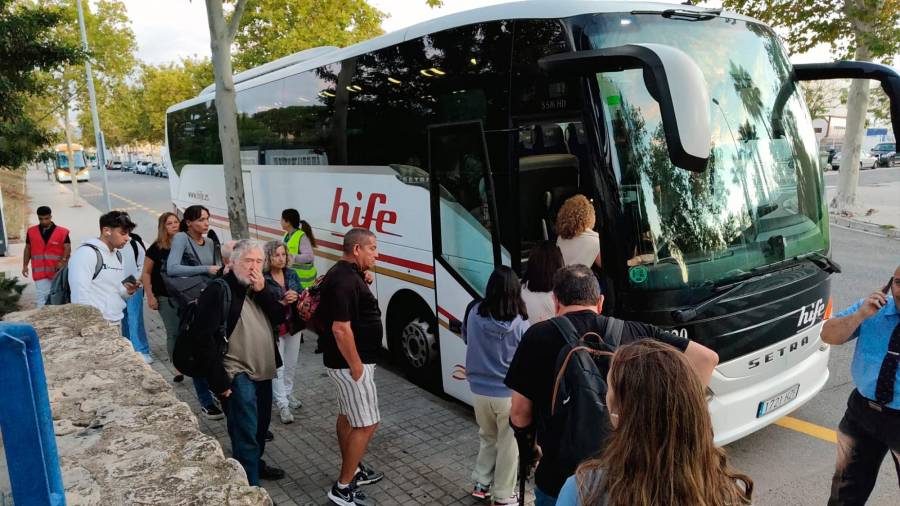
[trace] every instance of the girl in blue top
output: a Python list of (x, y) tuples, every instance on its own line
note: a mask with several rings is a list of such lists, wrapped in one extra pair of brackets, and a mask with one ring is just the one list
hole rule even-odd
[(493, 495), (495, 505), (515, 504), (518, 500), (515, 491), (518, 460), (518, 449), (508, 420), (511, 403), (511, 392), (504, 384), (505, 376), (522, 336), (529, 326), (525, 303), (522, 299), (520, 282), (512, 268), (501, 266), (495, 269), (488, 280), (484, 300), (474, 305), (465, 317), (466, 324), (462, 334), (467, 343), (466, 362), (466, 374), (474, 399), (476, 419), (479, 426), (480, 449), (472, 476), (475, 483), (472, 495), (482, 500)]

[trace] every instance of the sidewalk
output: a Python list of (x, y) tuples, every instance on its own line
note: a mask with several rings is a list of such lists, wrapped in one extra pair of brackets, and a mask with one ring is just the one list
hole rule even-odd
[[(365, 462), (387, 474), (382, 482), (366, 487), (366, 492), (380, 505), (456, 504), (474, 506), (482, 503), (470, 497), (471, 471), (479, 448), (478, 431), (471, 408), (420, 389), (387, 367), (379, 366), (376, 378), (379, 393), (382, 422), (370, 446)], [(271, 429), (275, 434), (275, 440), (267, 445), (265, 455), (267, 462), (286, 470), (286, 478), (277, 482), (267, 481), (262, 483), (278, 506), (330, 504), (325, 497), (339, 469), (340, 456), (334, 426), (337, 414), (334, 389), (323, 368), (321, 355), (312, 354), (315, 342), (310, 338), (302, 347), (295, 392), (305, 405), (295, 413), (295, 423), (282, 425), (274, 411)], [(97, 235), (100, 212), (86, 202), (74, 208), (71, 186), (47, 181), (43, 173), (29, 172), (27, 180), (30, 201), (29, 226), (38, 222), (33, 210), (42, 204), (52, 207), (55, 222), (70, 229), (73, 246)], [(145, 306), (145, 324), (155, 362), (152, 367), (168, 381), (174, 376), (174, 368), (166, 355), (165, 332), (158, 314)], [(226, 455), (230, 455), (230, 444), (225, 421), (211, 421), (199, 416), (200, 429), (219, 440)], [(20, 277), (23, 243), (14, 245), (9, 257), (0, 259), (0, 270)], [(188, 378), (184, 383), (173, 385), (176, 396), (190, 406), (195, 414), (201, 412), (191, 382)], [(23, 298), (23, 308), (34, 304), (34, 284), (27, 279), (28, 287)]]
[[(900, 181), (883, 182), (858, 187), (857, 200), (860, 208), (866, 210), (870, 214), (862, 213), (849, 217), (831, 213), (830, 220), (832, 224), (852, 229), (860, 230), (897, 239), (900, 239)], [(829, 186), (826, 190), (826, 202), (830, 203), (837, 193), (837, 188)]]
[[(96, 237), (99, 233), (99, 219), (101, 212), (83, 200), (79, 207), (73, 207), (74, 201), (70, 183), (64, 185), (52, 180), (48, 181), (44, 172), (29, 170), (26, 177), (27, 192), (29, 200), (27, 212), (27, 228), (38, 223), (35, 211), (39, 206), (46, 205), (52, 209), (55, 223), (69, 229), (73, 249), (89, 238)], [(25, 244), (24, 240), (19, 243), (10, 245), (8, 255), (0, 258), (0, 272), (4, 272), (9, 277), (13, 276), (21, 278), (22, 260)], [(27, 285), (21, 300), (22, 308), (33, 307), (35, 302), (34, 284), (30, 278), (22, 280)], [(89, 189), (85, 186), (81, 186), (82, 192)]]

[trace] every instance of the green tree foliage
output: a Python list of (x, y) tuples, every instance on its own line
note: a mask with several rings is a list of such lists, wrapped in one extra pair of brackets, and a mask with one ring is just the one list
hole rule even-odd
[(825, 81), (807, 81), (800, 84), (810, 115), (811, 119), (824, 118), (830, 110), (842, 102), (840, 90), (835, 82)]
[(343, 47), (383, 34), (380, 24), (386, 15), (362, 0), (258, 0), (249, 4), (241, 19), (240, 27), (234, 42), (235, 49), (234, 65), (236, 70), (251, 68), (307, 48), (329, 45)]
[(195, 96), (213, 80), (211, 63), (207, 60), (184, 59), (180, 62), (158, 65), (142, 65), (137, 75), (130, 84), (121, 83), (111, 92), (113, 99), (100, 110), (108, 146), (123, 145), (138, 141), (157, 143), (164, 143), (165, 121), (165, 110), (172, 105)]
[(33, 158), (38, 148), (52, 141), (52, 135), (42, 124), (41, 119), (29, 113), (28, 101), (30, 97), (38, 96), (46, 90), (47, 81), (41, 79), (40, 72), (48, 72), (78, 61), (82, 56), (80, 49), (59, 36), (56, 30), (64, 20), (64, 15), (57, 9), (35, 6), (9, 0), (0, 0), (0, 166), (17, 167)]
[(18, 310), (20, 298), (26, 285), (22, 283), (15, 277), (7, 277), (4, 273), (0, 273), (0, 317), (14, 311)]
[[(95, 3), (83, 0), (85, 23), (91, 57), (92, 68), (98, 108), (101, 112), (100, 119), (104, 133), (109, 129), (112, 134), (123, 129), (117, 123), (129, 119), (102, 113), (120, 98), (117, 94), (124, 86), (137, 67), (136, 51), (137, 45), (125, 5), (121, 0), (100, 0)], [(78, 124), (82, 132), (81, 143), (93, 147), (95, 139), (89, 104), (84, 66), (79, 65), (68, 68), (62, 77), (63, 82), (73, 83), (77, 86)], [(48, 3), (59, 4), (64, 7), (71, 20), (64, 27), (63, 35), (68, 39), (80, 44), (80, 32), (75, 1), (71, 0), (43, 0)]]
[(897, 22), (900, 17), (900, 2), (893, 0), (844, 0), (837, 2), (829, 0), (723, 0), (723, 6), (728, 9), (752, 16), (774, 27), (784, 28), (785, 39), (792, 53), (804, 53), (821, 44), (829, 45), (833, 53), (840, 58), (852, 57), (858, 45), (863, 44), (868, 48), (874, 59), (889, 61), (891, 56), (900, 51), (900, 26)]
[[(82, 0), (97, 101), (102, 126), (106, 133), (121, 131), (122, 127), (116, 124), (122, 118), (112, 117), (109, 122), (104, 111), (121, 97), (121, 90), (137, 67), (136, 51), (137, 44), (124, 3), (120, 0), (99, 0), (95, 2)], [(81, 142), (92, 147), (95, 140), (91, 118), (84, 65), (76, 62), (48, 73), (40, 78), (47, 84), (47, 95), (34, 101), (33, 108), (49, 122), (59, 123), (59, 119), (65, 110), (75, 109), (79, 110), (78, 123), (82, 131)], [(75, 0), (14, 0), (18, 4), (34, 4), (58, 12), (61, 17), (59, 23), (52, 28), (52, 35), (76, 48), (82, 45)]]

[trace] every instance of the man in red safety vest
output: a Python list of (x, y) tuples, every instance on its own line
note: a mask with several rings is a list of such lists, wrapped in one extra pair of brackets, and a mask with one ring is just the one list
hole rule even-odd
[(66, 265), (71, 253), (70, 239), (68, 230), (53, 223), (51, 209), (46, 206), (42, 206), (37, 209), (39, 224), (29, 228), (26, 237), (26, 246), (24, 250), (22, 276), (27, 278), (29, 274), (29, 262), (31, 262), (32, 272), (36, 287), (37, 306), (42, 308), (51, 289), (53, 279), (57, 271)]

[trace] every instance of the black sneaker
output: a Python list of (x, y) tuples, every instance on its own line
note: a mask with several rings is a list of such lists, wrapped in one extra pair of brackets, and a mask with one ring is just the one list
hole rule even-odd
[(369, 506), (374, 505), (374, 502), (368, 499), (361, 491), (357, 490), (355, 485), (353, 484), (344, 489), (340, 489), (335, 482), (332, 488), (328, 493), (327, 496), (331, 502), (340, 506)]
[(260, 460), (259, 465), (259, 478), (266, 480), (278, 480), (284, 478), (285, 474), (284, 470), (268, 465), (264, 460)]
[(274, 435), (271, 431), (267, 430), (266, 432), (265, 439), (266, 442), (270, 442), (274, 440)]
[(384, 478), (384, 472), (379, 472), (367, 466), (360, 462), (357, 472), (354, 477), (354, 483), (358, 486), (373, 484), (378, 482)]
[(202, 412), (208, 420), (220, 420), (225, 417), (224, 413), (214, 404), (207, 407), (200, 408)]

